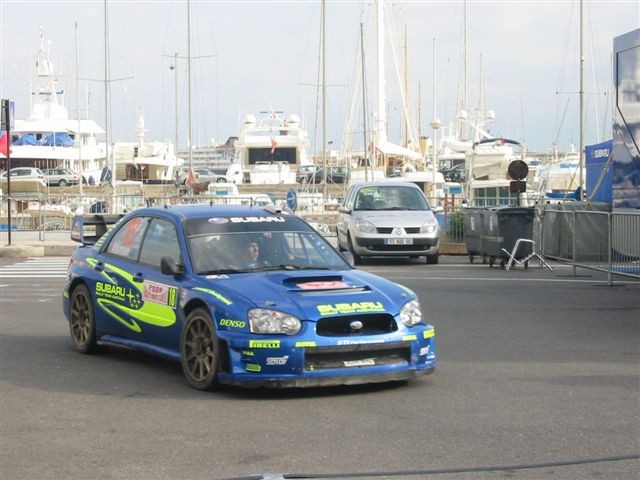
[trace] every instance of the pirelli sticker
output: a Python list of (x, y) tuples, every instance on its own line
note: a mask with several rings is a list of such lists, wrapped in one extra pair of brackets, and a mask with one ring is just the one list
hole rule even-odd
[(249, 348), (264, 349), (280, 349), (280, 340), (249, 340)]
[(176, 307), (177, 289), (168, 285), (147, 280), (143, 281), (143, 300), (163, 305), (167, 305), (173, 308)]
[(340, 303), (334, 304), (318, 305), (317, 309), (322, 316), (329, 316), (339, 314), (364, 313), (375, 312), (384, 312), (385, 310), (384, 305), (380, 302), (374, 302), (368, 301), (366, 302)]

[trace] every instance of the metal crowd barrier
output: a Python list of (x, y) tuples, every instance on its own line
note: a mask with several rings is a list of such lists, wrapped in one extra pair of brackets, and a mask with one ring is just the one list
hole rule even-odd
[(541, 214), (541, 240), (540, 253), (545, 257), (572, 264), (574, 276), (578, 267), (605, 272), (607, 272), (609, 285), (613, 285), (613, 275), (619, 275), (640, 278), (640, 211), (618, 211), (610, 212), (581, 210), (577, 211), (544, 210)]

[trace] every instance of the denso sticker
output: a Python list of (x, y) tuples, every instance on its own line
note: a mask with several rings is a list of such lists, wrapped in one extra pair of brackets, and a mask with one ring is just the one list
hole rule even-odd
[(236, 328), (240, 329), (245, 327), (246, 323), (245, 321), (239, 320), (225, 319), (221, 319), (219, 322), (220, 326), (223, 326), (231, 328)]
[(143, 285), (143, 300), (164, 305), (175, 306), (177, 289), (165, 284), (158, 283), (147, 280), (144, 280)]
[(308, 290), (317, 289), (331, 289), (348, 288), (348, 286), (345, 282), (339, 281), (319, 281), (315, 282), (307, 282), (296, 285), (302, 289), (310, 289)]

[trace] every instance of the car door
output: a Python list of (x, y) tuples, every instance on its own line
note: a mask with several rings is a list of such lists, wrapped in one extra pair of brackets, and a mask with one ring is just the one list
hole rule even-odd
[(143, 307), (140, 312), (145, 316), (140, 321), (145, 323), (145, 340), (151, 344), (157, 347), (179, 353), (179, 344), (182, 322), (179, 317), (178, 302), (181, 285), (181, 280), (171, 275), (166, 275), (161, 272), (161, 261), (163, 257), (171, 257), (178, 265), (184, 265), (184, 259), (176, 225), (168, 219), (156, 217), (151, 220), (143, 241), (139, 258), (139, 274), (137, 278), (142, 288)]
[(93, 273), (89, 287), (93, 291), (95, 298), (95, 305), (96, 327), (99, 334), (107, 334), (139, 341), (143, 341), (143, 330), (137, 318), (137, 311), (142, 305), (142, 294), (136, 276), (140, 274), (138, 260), (143, 238), (152, 218), (141, 216), (135, 216), (120, 225), (95, 258), (88, 260), (93, 267)]
[(99, 331), (101, 324), (107, 333), (150, 345), (156, 348), (176, 350), (179, 334), (175, 335), (177, 320), (176, 311), (178, 295), (178, 281), (172, 277), (163, 275), (160, 271), (160, 261), (163, 256), (171, 256), (178, 263), (182, 263), (175, 225), (168, 220), (149, 216), (137, 216), (130, 219), (118, 229), (97, 259), (96, 269), (101, 272), (103, 279), (96, 282), (95, 289), (97, 307), (96, 318)]
[(342, 205), (341, 205), (336, 223), (336, 228), (338, 244), (339, 247), (347, 248), (348, 244), (348, 228), (351, 217), (351, 212), (353, 209), (353, 203), (356, 189), (352, 186), (347, 192)]

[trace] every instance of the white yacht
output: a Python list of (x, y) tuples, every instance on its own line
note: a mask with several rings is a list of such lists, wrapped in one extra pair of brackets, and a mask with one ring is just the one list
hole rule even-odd
[[(564, 154), (560, 159), (557, 152), (554, 148), (551, 158), (537, 169), (535, 179), (541, 194), (550, 199), (577, 199), (576, 191), (580, 183), (580, 154), (576, 150), (574, 145), (571, 145), (570, 150)], [(582, 170), (582, 178), (586, 178), (586, 170), (583, 165)]]
[(116, 169), (116, 181), (136, 181), (148, 184), (161, 184), (174, 183), (176, 179), (176, 173), (184, 163), (184, 159), (176, 157), (174, 146), (171, 142), (156, 141), (150, 142), (144, 142), (144, 115), (139, 111), (136, 132), (137, 142), (115, 142), (110, 153), (113, 157), (110, 162), (115, 161)]
[(235, 144), (235, 155), (234, 162), (229, 166), (226, 177), (235, 183), (268, 184), (296, 184), (296, 171), (300, 166), (309, 165), (311, 161), (307, 158), (306, 149), (308, 139), (307, 132), (301, 128), (299, 116), (293, 115), (285, 116), (282, 112), (271, 111), (260, 113), (258, 118), (251, 114), (246, 115), (242, 129)]
[(25, 119), (16, 119), (15, 124), (11, 131), (12, 140), (11, 157), (13, 166), (27, 166), (41, 168), (65, 167), (83, 175), (84, 179), (90, 183), (99, 181), (101, 170), (104, 164), (106, 148), (104, 141), (97, 141), (97, 136), (106, 133), (94, 120), (86, 118), (70, 118), (68, 111), (64, 104), (64, 90), (58, 84), (58, 79), (50, 58), (50, 41), (46, 41), (41, 31), (39, 47), (36, 58), (36, 75), (33, 81), (34, 88), (31, 92), (31, 101), (30, 116)]

